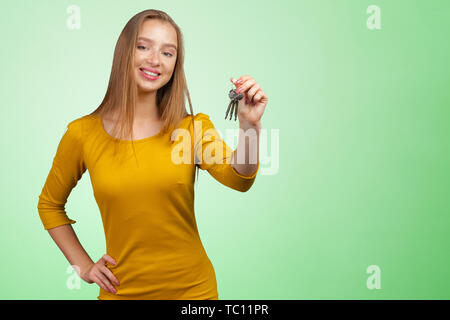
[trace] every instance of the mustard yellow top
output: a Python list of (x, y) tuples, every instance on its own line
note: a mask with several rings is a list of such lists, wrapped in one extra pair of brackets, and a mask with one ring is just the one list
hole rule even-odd
[[(231, 150), (220, 137), (208, 115), (199, 112), (193, 119), (201, 122), (201, 130), (196, 129), (194, 147), (198, 152), (201, 140), (202, 152), (214, 145), (214, 141), (223, 143), (223, 163), (212, 161), (204, 157), (202, 163), (176, 164), (171, 157), (173, 148), (181, 145), (174, 142), (171, 134), (162, 132), (150, 137), (133, 141), (136, 158), (130, 140), (119, 140), (120, 161), (114, 157), (114, 138), (105, 131), (99, 115), (87, 115), (70, 122), (58, 146), (51, 169), (39, 198), (38, 211), (45, 230), (62, 225), (76, 223), (65, 213), (65, 204), (70, 193), (84, 173), (88, 168), (96, 201), (100, 211), (106, 239), (106, 253), (116, 260), (117, 265), (106, 264), (120, 282), (115, 295), (100, 288), (98, 299), (171, 299), (218, 299), (215, 272), (199, 237), (194, 210), (194, 192), (195, 166), (208, 171), (219, 183), (245, 193), (252, 185), (259, 169), (251, 176), (240, 175), (230, 164)], [(194, 136), (191, 116), (186, 116), (177, 127), (186, 129)], [(194, 153), (190, 147), (192, 158)]]

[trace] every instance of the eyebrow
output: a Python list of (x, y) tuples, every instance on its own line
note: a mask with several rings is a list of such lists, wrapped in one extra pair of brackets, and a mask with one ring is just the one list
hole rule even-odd
[[(150, 39), (145, 37), (138, 37), (138, 40), (140, 40), (148, 42), (152, 42), (154, 41)], [(176, 50), (177, 50), (177, 46), (171, 43), (164, 43), (163, 45), (165, 46), (172, 47)]]

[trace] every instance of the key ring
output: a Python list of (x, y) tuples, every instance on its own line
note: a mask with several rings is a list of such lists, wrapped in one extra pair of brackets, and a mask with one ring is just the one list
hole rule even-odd
[(234, 112), (235, 117), (235, 121), (237, 120), (237, 116), (238, 102), (240, 100), (244, 97), (244, 94), (243, 93), (239, 94), (236, 93), (235, 89), (231, 89), (228, 95), (231, 100), (229, 104), (226, 113), (225, 118), (226, 120), (231, 107), (230, 117), (229, 120), (231, 120)]

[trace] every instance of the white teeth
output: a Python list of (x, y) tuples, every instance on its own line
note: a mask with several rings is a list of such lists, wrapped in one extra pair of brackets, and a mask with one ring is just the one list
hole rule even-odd
[(149, 75), (157, 77), (155, 76), (158, 76), (158, 74), (153, 73), (146, 70), (142, 70), (143, 72)]

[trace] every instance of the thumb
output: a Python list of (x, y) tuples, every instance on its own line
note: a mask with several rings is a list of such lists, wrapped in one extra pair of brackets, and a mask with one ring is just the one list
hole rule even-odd
[(116, 261), (110, 256), (106, 254), (102, 257), (102, 259), (105, 263), (106, 265), (106, 262), (112, 265), (115, 265), (116, 263)]

